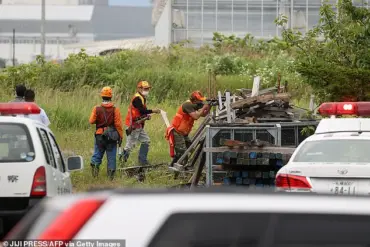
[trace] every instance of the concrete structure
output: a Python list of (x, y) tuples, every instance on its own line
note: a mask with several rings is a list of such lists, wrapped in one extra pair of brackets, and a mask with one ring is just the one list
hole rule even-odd
[[(48, 5), (108, 5), (109, 0), (47, 0), (46, 3)], [(42, 0), (0, 0), (1, 3), (5, 5), (41, 5)]]
[[(97, 41), (132, 39), (144, 37), (149, 37), (154, 35), (154, 28), (151, 24), (151, 7), (115, 6), (108, 6), (108, 0), (105, 5), (101, 5), (106, 0), (51, 0), (47, 0), (46, 13), (46, 45), (45, 54), (48, 59), (63, 59), (68, 55), (68, 51), (63, 50), (64, 45), (82, 43), (89, 43)], [(15, 56), (19, 63), (26, 63), (32, 61), (40, 52), (41, 44), (40, 46), (41, 7), (39, 3), (42, 0), (7, 0), (8, 3), (12, 1), (15, 3), (23, 2), (27, 2), (27, 5), (10, 4), (5, 4), (0, 5), (0, 58), (11, 61), (13, 53), (12, 36), (15, 28)], [(85, 3), (92, 3), (95, 1), (100, 4), (90, 5)], [(59, 5), (48, 4), (50, 3), (57, 3)]]
[[(160, 46), (167, 46), (171, 43), (176, 43), (185, 40), (191, 40), (194, 46), (198, 46), (212, 42), (213, 32), (219, 32), (228, 35), (234, 34), (237, 36), (242, 37), (249, 33), (258, 38), (269, 38), (281, 35), (281, 30), (275, 25), (274, 21), (281, 13), (290, 18), (289, 19), (288, 27), (296, 29), (304, 33), (318, 23), (319, 19), (319, 9), (323, 0), (170, 0), (153, 0), (153, 5), (152, 22), (155, 27), (156, 44)], [(370, 0), (353, 0), (356, 6), (366, 6)], [(329, 3), (336, 4), (336, 0), (330, 0)]]
[(85, 49), (87, 54), (93, 56), (97, 56), (101, 55), (101, 53), (106, 51), (120, 49), (120, 50), (131, 49), (138, 49), (142, 50), (146, 49), (150, 49), (154, 47), (154, 37), (143, 37), (145, 38), (129, 39), (121, 40), (103, 41), (86, 43), (82, 43), (68, 44), (63, 46), (65, 54), (76, 53), (80, 52), (81, 48)]

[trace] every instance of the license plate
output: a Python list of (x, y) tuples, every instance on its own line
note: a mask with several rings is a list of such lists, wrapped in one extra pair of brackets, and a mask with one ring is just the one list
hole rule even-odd
[(355, 194), (356, 192), (356, 183), (352, 181), (337, 181), (332, 184), (331, 191), (334, 194)]

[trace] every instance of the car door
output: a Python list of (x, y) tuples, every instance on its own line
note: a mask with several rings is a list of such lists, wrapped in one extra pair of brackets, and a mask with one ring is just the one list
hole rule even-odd
[(68, 194), (72, 193), (72, 185), (70, 176), (61, 151), (54, 136), (50, 131), (49, 135), (53, 150), (55, 159), (59, 170), (58, 173), (60, 174), (61, 182), (61, 194)]
[[(185, 212), (172, 213), (163, 223), (151, 240), (147, 247), (168, 247), (172, 246), (183, 247), (197, 246), (202, 247), (215, 246), (258, 247), (352, 247), (369, 246), (370, 242), (369, 228), (370, 226), (370, 215), (355, 215), (315, 213), (300, 213), (246, 212), (216, 212), (212, 211), (206, 212), (201, 211), (197, 212)], [(131, 242), (131, 247), (136, 245)], [(190, 234), (183, 234), (187, 232)]]
[(58, 172), (57, 164), (54, 157), (52, 146), (50, 142), (50, 138), (48, 137), (47, 130), (43, 128), (37, 128), (39, 134), (41, 139), (45, 155), (45, 157), (47, 161), (47, 165), (45, 165), (47, 184), (47, 195), (50, 196), (54, 196), (58, 195), (58, 188), (61, 186), (60, 183), (61, 178)]

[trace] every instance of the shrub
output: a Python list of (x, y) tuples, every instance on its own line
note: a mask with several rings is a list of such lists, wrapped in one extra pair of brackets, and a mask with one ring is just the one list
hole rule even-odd
[[(251, 86), (254, 76), (260, 75), (265, 86), (276, 85), (278, 71), (284, 79), (294, 83), (300, 83), (300, 79), (295, 72), (290, 71), (289, 66), (294, 60), (285, 53), (281, 53), (275, 44), (256, 42), (248, 35), (243, 40), (232, 37), (227, 37), (214, 33), (218, 38), (217, 44), (212, 48), (205, 46), (198, 50), (184, 47), (183, 45), (173, 45), (168, 49), (155, 49), (135, 51), (129, 50), (122, 51), (108, 56), (88, 56), (83, 49), (77, 54), (72, 54), (61, 64), (55, 64), (45, 61), (39, 56), (35, 62), (5, 69), (0, 74), (0, 82), (5, 89), (14, 90), (9, 85), (13, 86), (17, 83), (24, 82), (28, 87), (39, 88), (47, 88), (67, 92), (71, 92), (75, 90), (89, 90), (107, 85), (114, 87), (117, 93), (121, 95), (121, 100), (128, 100), (136, 89), (136, 83), (141, 79), (148, 80), (153, 86), (151, 93), (151, 100), (157, 102), (186, 100), (191, 91), (198, 89), (207, 92), (209, 71), (217, 75), (217, 89), (222, 91)], [(243, 45), (244, 40), (247, 44)]]

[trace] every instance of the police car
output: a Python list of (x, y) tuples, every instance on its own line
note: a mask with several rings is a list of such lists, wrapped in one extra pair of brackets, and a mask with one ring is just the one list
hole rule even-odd
[[(360, 117), (370, 116), (370, 102), (330, 102), (321, 104), (318, 111), (321, 116), (331, 116), (321, 120), (314, 134), (301, 143), (297, 148), (286, 166), (282, 167), (278, 172), (276, 176), (276, 184), (277, 190), (292, 192), (302, 191), (307, 192), (338, 194), (370, 195), (370, 119)], [(356, 115), (360, 118), (335, 118), (339, 116), (351, 115), (350, 116)]]
[(18, 103), (0, 103), (0, 214), (0, 232), (11, 225), (18, 220), (34, 205), (43, 198), (72, 193), (72, 185), (69, 171), (83, 170), (83, 160), (81, 156), (69, 157), (66, 161), (63, 157), (54, 135), (50, 129), (40, 122), (28, 118), (20, 117), (16, 117), (17, 115), (40, 114), (40, 108), (34, 103)]

